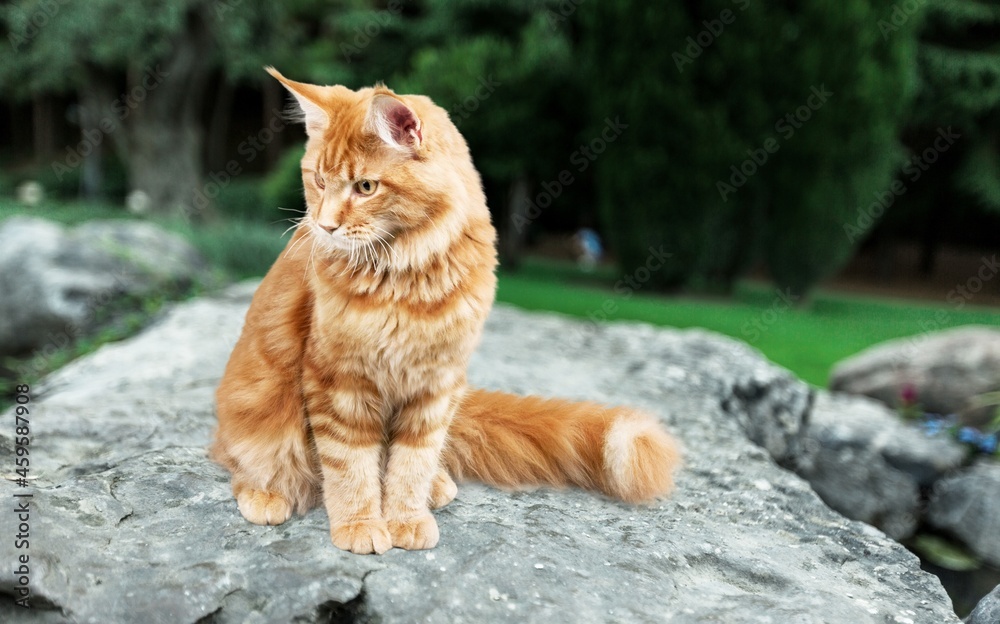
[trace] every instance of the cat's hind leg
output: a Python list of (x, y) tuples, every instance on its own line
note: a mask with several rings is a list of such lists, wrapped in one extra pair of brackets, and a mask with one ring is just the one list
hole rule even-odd
[(444, 468), (439, 469), (432, 482), (429, 504), (431, 509), (438, 509), (444, 507), (454, 500), (458, 490), (457, 485)]
[(298, 385), (275, 379), (230, 377), (228, 373), (219, 389), (217, 405), (219, 425), (210, 455), (232, 473), (232, 490), (241, 513), (247, 520), (255, 524), (276, 525), (286, 521), (293, 512), (304, 513), (318, 502), (319, 478)]
[(259, 524), (278, 524), (288, 519), (293, 512), (304, 513), (318, 501), (319, 473), (303, 404), (301, 380), (302, 349), (310, 328), (311, 296), (301, 280), (308, 255), (299, 243), (306, 234), (300, 228), (289, 242), (288, 252), (282, 254), (262, 281), (252, 301), (242, 333), (233, 350), (216, 394), (218, 427), (209, 455), (232, 473), (232, 489), (242, 515), (251, 522)]

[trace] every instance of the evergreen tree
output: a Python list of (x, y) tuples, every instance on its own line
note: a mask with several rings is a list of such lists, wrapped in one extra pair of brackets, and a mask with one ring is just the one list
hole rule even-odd
[(948, 219), (962, 219), (972, 211), (983, 210), (1000, 214), (1000, 5), (969, 0), (930, 0), (920, 36), (919, 60), (920, 88), (907, 134), (909, 147), (917, 153), (929, 146), (940, 128), (952, 127), (961, 137), (950, 154), (927, 170), (923, 183), (929, 192), (905, 198), (900, 208), (923, 221), (923, 250), (922, 267), (926, 273), (932, 271), (935, 253)]
[(651, 255), (650, 248), (661, 245), (673, 255), (667, 266), (651, 274), (650, 283), (658, 287), (726, 287), (757, 258), (763, 258), (780, 286), (800, 296), (846, 262), (856, 241), (844, 234), (844, 225), (855, 219), (858, 206), (888, 185), (900, 159), (897, 140), (900, 118), (912, 89), (913, 25), (903, 24), (888, 38), (875, 25), (888, 0), (805, 0), (765, 6), (746, 0), (716, 0), (697, 4), (673, 2), (655, 5), (625, 0), (581, 5), (586, 31), (583, 67), (587, 68), (594, 135), (607, 115), (620, 115), (630, 126), (613, 150), (596, 160), (602, 213), (627, 271), (638, 271)]
[(558, 0), (425, 0), (417, 2), (356, 3), (321, 20), (318, 34), (292, 63), (288, 75), (325, 84), (343, 84), (353, 89), (382, 81), (399, 93), (425, 93), (446, 110), (469, 143), (500, 233), (502, 259), (508, 267), (516, 263), (524, 238), (534, 221), (560, 211), (563, 215), (579, 208), (572, 199), (585, 191), (586, 183), (558, 184), (559, 173), (568, 166), (578, 129), (584, 122), (585, 113), (576, 79), (571, 43)]

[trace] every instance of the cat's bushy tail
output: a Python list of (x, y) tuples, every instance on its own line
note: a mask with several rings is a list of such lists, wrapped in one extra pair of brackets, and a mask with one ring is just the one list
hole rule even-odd
[(445, 468), (457, 479), (467, 478), (502, 487), (541, 485), (565, 486), (573, 485), (596, 490), (629, 502), (649, 501), (673, 489), (673, 473), (682, 461), (675, 442), (651, 416), (631, 408), (603, 406), (595, 403), (524, 397), (498, 392), (470, 389), (460, 404), (450, 430), (444, 456)]

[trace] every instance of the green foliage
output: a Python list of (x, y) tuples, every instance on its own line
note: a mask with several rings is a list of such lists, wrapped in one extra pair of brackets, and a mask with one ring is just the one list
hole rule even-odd
[[(506, 2), (487, 0), (426, 0), (398, 5), (364, 2), (346, 3), (339, 13), (329, 13), (320, 21), (323, 32), (293, 63), (307, 78), (323, 83), (342, 83), (355, 88), (383, 80), (397, 92), (426, 94), (447, 110), (467, 140), (483, 179), (488, 200), (501, 231), (509, 224), (508, 191), (515, 180), (525, 180), (531, 187), (555, 179), (566, 164), (585, 116), (569, 31), (553, 27), (550, 17), (561, 0), (517, 0)], [(567, 214), (580, 211), (574, 200), (587, 190), (576, 184), (545, 212)]]
[(239, 220), (233, 220), (194, 227), (177, 224), (172, 228), (184, 235), (206, 258), (212, 266), (221, 269), (229, 279), (241, 279), (263, 276), (274, 262), (287, 242), (287, 237), (282, 238), (282, 229), (275, 226)]
[(262, 181), (245, 176), (232, 180), (229, 184), (222, 187), (214, 200), (219, 216), (227, 220), (235, 220), (244, 219), (261, 223), (266, 223), (280, 219), (280, 212), (265, 203), (261, 189)]
[(911, 122), (915, 130), (954, 125), (963, 136), (960, 156), (947, 165), (947, 184), (982, 208), (1000, 212), (1000, 90), (1000, 5), (983, 3), (972, 0), (931, 0), (928, 5), (918, 58), (921, 86)]
[(130, 217), (121, 206), (114, 206), (101, 202), (81, 202), (67, 203), (48, 199), (37, 206), (28, 208), (7, 197), (0, 197), (0, 221), (12, 216), (18, 215), (33, 216), (52, 220), (67, 225), (74, 225), (93, 220), (123, 218)]
[[(546, 20), (543, 3), (528, 2), (488, 3), (477, 0), (454, 2), (428, 1), (428, 16), (418, 26), (424, 35), (412, 58), (412, 66), (397, 79), (400, 91), (425, 93), (446, 109), (469, 143), (481, 173), (492, 181), (508, 183), (520, 174), (542, 181), (554, 175), (571, 150), (574, 125), (578, 127), (582, 116), (565, 118), (575, 91), (571, 73), (573, 64), (570, 42), (563, 32), (553, 30)], [(468, 24), (462, 37), (453, 36), (457, 24)], [(547, 119), (538, 113), (546, 110), (559, 112)]]
[(230, 78), (258, 73), (261, 66), (270, 60), (276, 46), (288, 44), (280, 39), (295, 31), (287, 24), (290, 11), (307, 2), (262, 3), (233, 0), (159, 0), (143, 3), (124, 3), (119, 0), (90, 0), (83, 2), (44, 0), (23, 0), (0, 8), (0, 28), (9, 42), (2, 52), (15, 58), (0, 58), (0, 85), (9, 86), (12, 94), (23, 98), (39, 92), (69, 92), (91, 80), (94, 70), (137, 70), (160, 63), (171, 57), (180, 39), (186, 36), (209, 37), (214, 44), (212, 56), (202, 62), (224, 66)]
[[(448, 110), (469, 143), (502, 235), (513, 223), (511, 191), (523, 181), (534, 199), (565, 171), (573, 178), (541, 212), (537, 226), (576, 227), (598, 206), (613, 251), (633, 273), (651, 260), (650, 246), (670, 253), (669, 262), (649, 274), (649, 287), (726, 290), (749, 269), (763, 263), (780, 284), (802, 295), (845, 263), (861, 238), (844, 232), (889, 184), (901, 161), (898, 143), (909, 97), (920, 83), (906, 141), (921, 149), (935, 129), (955, 124), (964, 136), (960, 146), (932, 173), (948, 179), (907, 195), (889, 217), (904, 222), (926, 208), (916, 200), (957, 189), (962, 203), (1000, 210), (1000, 6), (975, 0), (927, 0), (916, 14), (896, 0), (795, 0), (774, 6), (748, 0), (570, 2), (566, 0), (291, 0), (273, 4), (236, 0), (155, 0), (151, 2), (23, 0), (0, 7), (0, 32), (10, 44), (0, 49), (0, 85), (6, 97), (23, 101), (40, 94), (81, 93), (96, 84), (104, 89), (89, 95), (105, 105), (148, 68), (197, 51), (200, 66), (169, 97), (195, 111), (203, 124), (212, 80), (263, 83), (262, 65), (273, 64), (295, 79), (355, 88), (383, 80), (398, 91), (426, 93)], [(297, 149), (290, 152), (264, 181), (235, 180), (216, 199), (220, 215), (265, 224), (287, 218), (303, 206)], [(35, 175), (55, 198), (74, 196), (79, 186), (79, 169), (58, 179), (42, 170)], [(807, 105), (814, 86), (832, 93), (799, 127), (781, 121)], [(608, 119), (628, 127), (598, 155), (581, 157), (580, 146), (599, 145)], [(125, 195), (125, 169), (116, 163), (104, 174), (109, 198)], [(124, 131), (108, 141), (109, 151), (138, 143)], [(257, 265), (226, 252), (240, 271), (257, 271)], [(12, 194), (16, 179), (0, 180), (0, 193)], [(178, 87), (164, 83), (156, 98)], [(189, 155), (203, 151), (193, 142)]]
[(299, 216), (295, 211), (304, 211), (305, 203), (300, 162), (304, 153), (304, 145), (289, 150), (284, 154), (273, 171), (266, 177), (261, 186), (261, 197), (264, 205), (268, 207), (269, 214), (276, 212), (282, 216), (277, 218), (287, 218)]
[(937, 535), (923, 533), (916, 536), (910, 543), (910, 547), (925, 559), (938, 566), (952, 571), (966, 571), (979, 569), (983, 565), (980, 560), (964, 546), (953, 540), (949, 540)]
[(598, 137), (605, 117), (619, 115), (631, 128), (595, 162), (603, 220), (628, 271), (647, 264), (651, 247), (662, 246), (674, 255), (665, 268), (651, 272), (650, 284), (660, 287), (710, 287), (728, 289), (736, 277), (761, 257), (780, 285), (802, 295), (848, 260), (854, 243), (843, 230), (875, 193), (887, 187), (901, 158), (895, 137), (914, 82), (909, 63), (915, 41), (911, 25), (884, 39), (873, 25), (892, 3), (862, 0), (795, 2), (778, 7), (728, 0), (689, 4), (671, 2), (655, 6), (632, 0), (581, 5), (585, 45), (582, 66), (588, 69), (592, 121), (588, 137)]

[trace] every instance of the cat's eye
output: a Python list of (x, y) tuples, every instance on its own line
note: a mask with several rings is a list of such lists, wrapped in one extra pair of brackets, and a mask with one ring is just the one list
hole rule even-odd
[(362, 195), (367, 196), (374, 194), (378, 186), (378, 181), (363, 179), (355, 183), (354, 186), (356, 192)]
[(316, 170), (315, 175), (315, 183), (320, 190), (325, 189), (325, 182), (320, 172)]

